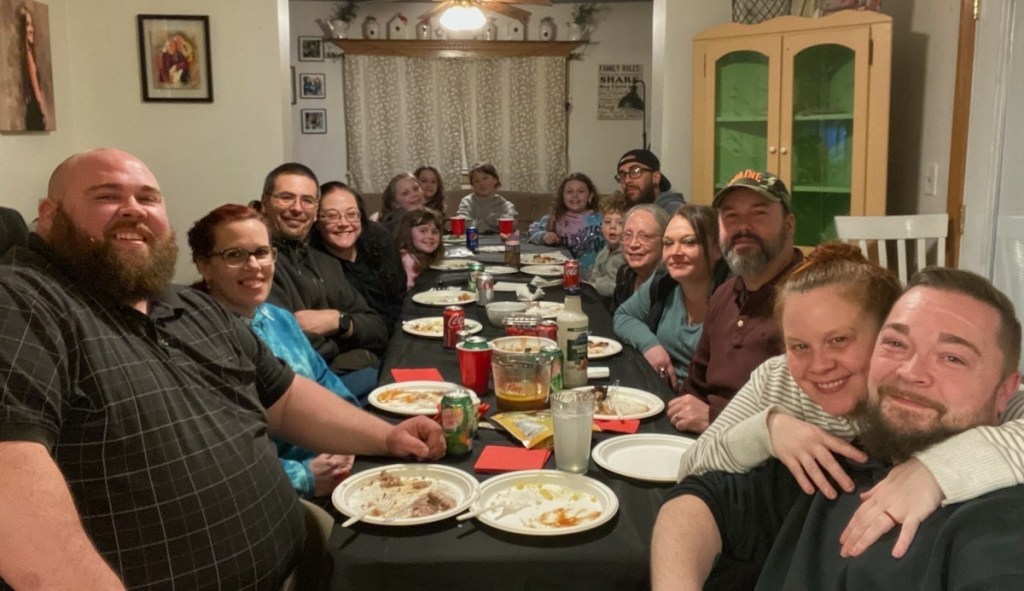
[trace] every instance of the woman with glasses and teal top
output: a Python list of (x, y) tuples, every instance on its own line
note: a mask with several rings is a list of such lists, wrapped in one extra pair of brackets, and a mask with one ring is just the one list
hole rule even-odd
[[(240, 317), (278, 357), (287, 363), (296, 373), (315, 381), (349, 402), (358, 406), (360, 402), (340, 377), (330, 371), (323, 358), (313, 349), (294, 316), (286, 310), (266, 303), (273, 281), (277, 251), (271, 244), (268, 229), (260, 214), (247, 206), (228, 204), (217, 208), (195, 223), (187, 234), (194, 261), (203, 279), (192, 287), (210, 295), (225, 308)], [(351, 470), (353, 459), (351, 455), (319, 454), (273, 437), (280, 461), (297, 493), (306, 498), (328, 495)]]
[[(729, 274), (719, 248), (717, 214), (711, 207), (687, 204), (680, 207), (670, 219), (661, 238), (653, 248), (658, 254), (662, 264), (614, 313), (614, 331), (619, 338), (643, 353), (646, 360), (674, 388), (686, 379), (691, 359), (699, 341), (710, 294)], [(632, 240), (636, 241), (637, 230), (633, 230)], [(627, 221), (627, 236), (630, 227)], [(624, 236), (623, 243), (628, 248)]]
[(320, 185), (321, 198), (316, 231), (312, 232), (311, 246), (335, 257), (342, 265), (346, 278), (352, 286), (360, 292), (372, 308), (384, 317), (390, 333), (397, 326), (406, 292), (406, 276), (392, 234), (382, 225), (369, 219), (363, 197), (354, 189), (339, 181), (331, 181)]

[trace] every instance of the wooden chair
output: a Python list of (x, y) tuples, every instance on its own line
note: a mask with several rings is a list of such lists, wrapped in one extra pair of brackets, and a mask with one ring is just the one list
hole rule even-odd
[[(837, 235), (840, 240), (856, 243), (867, 258), (877, 260), (882, 267), (892, 269), (889, 263), (889, 247), (895, 248), (897, 263), (896, 271), (902, 283), (906, 283), (911, 272), (932, 265), (945, 266), (948, 214), (922, 214), (917, 215), (883, 216), (835, 216)], [(908, 267), (908, 243), (912, 243), (915, 264), (912, 270)], [(930, 251), (934, 253), (933, 263), (927, 262)], [(933, 241), (935, 246), (933, 251), (928, 243)]]

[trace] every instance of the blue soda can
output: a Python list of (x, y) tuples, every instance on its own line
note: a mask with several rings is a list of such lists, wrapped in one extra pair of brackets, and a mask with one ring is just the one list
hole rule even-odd
[(466, 231), (466, 241), (467, 247), (470, 251), (475, 253), (478, 249), (479, 243), (479, 236), (478, 231), (475, 225), (470, 225)]

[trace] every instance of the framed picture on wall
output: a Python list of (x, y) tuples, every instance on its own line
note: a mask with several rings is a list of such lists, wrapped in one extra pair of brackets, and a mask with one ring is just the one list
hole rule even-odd
[(322, 38), (313, 36), (299, 36), (298, 41), (299, 46), (298, 57), (299, 61), (324, 61), (323, 45)]
[(326, 109), (300, 109), (301, 127), (302, 134), (325, 134), (327, 130), (326, 125)]
[(300, 98), (307, 99), (325, 99), (325, 74), (310, 74), (304, 73), (300, 75)]
[(51, 31), (48, 6), (44, 3), (27, 0), (18, 1), (0, 0), (0, 60), (0, 132), (47, 132), (56, 130), (56, 111), (51, 52)]
[(142, 14), (137, 16), (138, 26), (139, 50), (143, 100), (148, 102), (161, 101), (188, 102), (213, 102), (213, 93), (209, 25), (208, 16), (164, 15)]

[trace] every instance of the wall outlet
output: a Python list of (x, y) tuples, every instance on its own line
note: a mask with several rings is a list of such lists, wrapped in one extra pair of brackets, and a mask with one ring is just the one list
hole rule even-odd
[(925, 168), (925, 172), (923, 180), (923, 192), (925, 196), (936, 196), (937, 194), (939, 167), (937, 163), (928, 163)]

